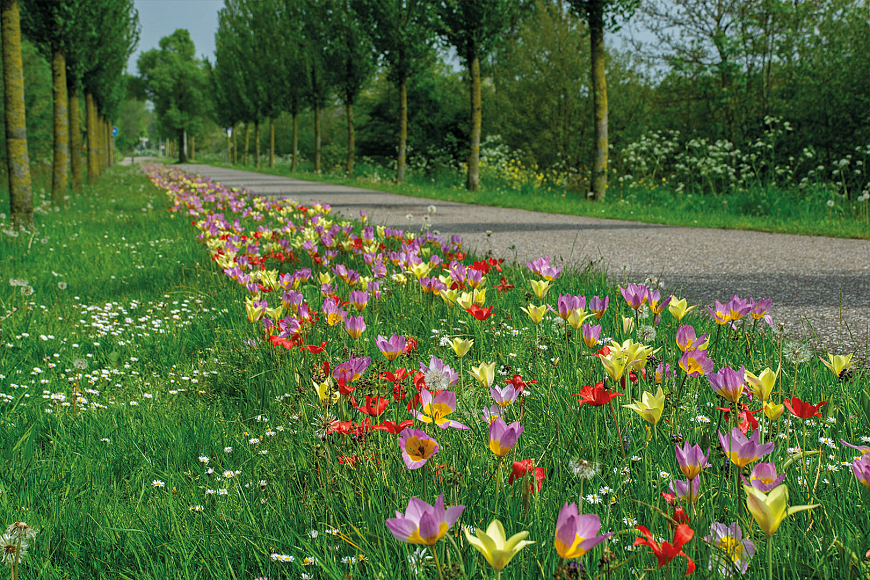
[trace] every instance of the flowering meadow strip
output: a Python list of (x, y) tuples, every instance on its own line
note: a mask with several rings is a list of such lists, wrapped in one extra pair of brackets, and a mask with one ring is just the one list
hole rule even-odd
[[(289, 446), (314, 446), (311, 480), (289, 494), (327, 502), (317, 514), (354, 553), (341, 559), (342, 564), (394, 571), (397, 553), (411, 575), (474, 577), (477, 563), (464, 545), (469, 543), (498, 574), (531, 575), (543, 560), (561, 579), (624, 569), (635, 576), (645, 567), (673, 567), (692, 575), (699, 559), (716, 575), (766, 577), (801, 558), (819, 567), (831, 556), (776, 539), (782, 525), (800, 538), (808, 527), (813, 538), (844, 553), (859, 554), (868, 522), (853, 520), (844, 506), (852, 498), (866, 507), (870, 453), (856, 444), (836, 445), (834, 440), (870, 441), (850, 357), (829, 356), (828, 361), (783, 360), (784, 338), (773, 334), (770, 300), (733, 297), (699, 315), (685, 300), (663, 294), (655, 280), (628, 285), (611, 296), (572, 294), (572, 280), (546, 256), (528, 263), (526, 271), (503, 267), (499, 260), (470, 260), (459, 239), (370, 225), (334, 219), (329, 206), (259, 198), (166, 167), (152, 166), (148, 177), (171, 197), (173, 213), (188, 218), (219, 271), (240, 290), (236, 308), (244, 340), (278, 371), (289, 370), (300, 394), (290, 412), (304, 420)], [(300, 566), (300, 575), (342, 576), (336, 556), (310, 554), (311, 541), (290, 540), (271, 561)], [(382, 545), (385, 530), (401, 543), (421, 545), (432, 553)], [(312, 487), (329, 491), (343, 482), (350, 497), (310, 495)], [(634, 403), (613, 404), (619, 395)], [(756, 545), (767, 549), (759, 562)], [(799, 524), (783, 523), (795, 513)], [(795, 418), (782, 417), (784, 405)], [(464, 534), (450, 532), (458, 523)]]

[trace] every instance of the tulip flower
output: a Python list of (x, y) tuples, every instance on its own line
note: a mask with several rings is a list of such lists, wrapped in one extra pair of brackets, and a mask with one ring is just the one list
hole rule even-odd
[(400, 511), (395, 511), (396, 517), (387, 519), (385, 523), (397, 540), (407, 543), (419, 544), (432, 547), (444, 536), (449, 528), (458, 520), (465, 508), (462, 504), (444, 509), (443, 493), (437, 499), (434, 506), (416, 497), (410, 498), (404, 516)]
[(314, 345), (304, 345), (300, 346), (300, 351), (306, 351), (312, 354), (318, 354), (322, 353), (325, 349), (327, 342), (325, 341), (318, 346)]
[(854, 363), (852, 361), (853, 353), (845, 356), (829, 354), (827, 354), (829, 361), (822, 360), (823, 364), (827, 367), (839, 378), (845, 370), (851, 368)]
[(418, 280), (423, 277), (427, 276), (431, 269), (428, 263), (421, 262), (410, 267), (409, 270)]
[(535, 542), (524, 540), (528, 535), (527, 531), (520, 532), (507, 539), (503, 525), (499, 520), (495, 519), (490, 523), (484, 533), (481, 528), (477, 528), (473, 537), (467, 529), (463, 528), (466, 539), (474, 548), (482, 554), (490, 565), (499, 573), (522, 548)]
[(538, 381), (533, 379), (526, 382), (520, 374), (515, 374), (510, 378), (503, 381), (504, 382), (513, 385), (519, 394), (522, 394), (528, 386), (530, 384), (536, 384)]
[(669, 303), (673, 299), (673, 295), (669, 295), (665, 300), (660, 300), (660, 293), (658, 289), (654, 291), (650, 291), (648, 295), (648, 304), (651, 312), (656, 318), (657, 321), (664, 309), (668, 307)]
[(496, 362), (490, 363), (481, 363), (478, 367), (473, 367), (469, 372), (484, 388), (488, 388), (492, 385), (494, 381), (495, 368)]
[(842, 439), (839, 442), (843, 445), (860, 451), (862, 455), (870, 453), (870, 446), (859, 446), (853, 445), (849, 443)]
[(578, 330), (581, 328), (583, 323), (590, 315), (589, 313), (582, 309), (573, 309), (566, 320), (573, 329)]
[(536, 280), (530, 280), (531, 286), (535, 295), (539, 300), (543, 300), (547, 294), (551, 286), (550, 282), (545, 280), (540, 281)]
[(743, 533), (737, 521), (730, 526), (716, 522), (711, 525), (710, 534), (703, 540), (712, 547), (718, 549), (718, 553), (712, 555), (708, 569), (713, 570), (715, 564), (721, 576), (726, 578), (731, 577), (735, 567), (742, 575), (747, 572), (750, 559), (755, 555), (756, 547), (751, 540), (743, 538)]
[(870, 453), (865, 452), (859, 457), (854, 459), (852, 463), (851, 468), (858, 482), (866, 487), (870, 487)]
[(764, 493), (769, 492), (781, 484), (785, 477), (784, 473), (778, 475), (776, 467), (774, 463), (759, 463), (753, 468), (748, 481), (741, 473), (741, 478), (746, 485), (750, 485)]
[(743, 393), (745, 384), (744, 373), (745, 369), (742, 366), (738, 372), (729, 367), (724, 367), (715, 373), (711, 373), (707, 375), (708, 380), (715, 393), (732, 403), (736, 404), (739, 400)]
[(779, 418), (782, 414), (784, 410), (784, 405), (780, 404), (776, 404), (771, 401), (765, 401), (763, 405), (763, 409), (765, 414), (769, 420), (774, 421)]
[(533, 479), (529, 486), (529, 490), (533, 493), (542, 489), (546, 470), (542, 467), (535, 467), (534, 463), (534, 459), (527, 459), (513, 462), (511, 473), (508, 480), (508, 484), (512, 484), (520, 479), (524, 478), (527, 473), (532, 472)]
[(320, 383), (314, 382), (315, 388), (319, 399), (322, 405), (327, 406), (336, 403), (340, 397), (340, 392), (337, 390), (333, 390), (332, 382), (329, 378), (324, 382)]
[(684, 556), (688, 562), (686, 577), (695, 571), (695, 563), (684, 553), (682, 549), (685, 544), (692, 539), (694, 532), (687, 524), (681, 524), (677, 526), (674, 535), (674, 539), (672, 543), (666, 542), (658, 543), (646, 527), (639, 525), (634, 527), (643, 534), (644, 538), (636, 538), (633, 546), (645, 545), (651, 548), (658, 561), (658, 568), (661, 568), (678, 556)]
[(348, 383), (358, 380), (365, 372), (371, 363), (371, 357), (363, 357), (361, 358), (352, 358), (348, 361), (338, 364), (333, 370), (333, 378), (339, 381), (343, 379)]
[(486, 288), (474, 288), (472, 295), (474, 303), (481, 306), (485, 303), (486, 299)]
[(695, 305), (687, 307), (687, 299), (672, 299), (668, 306), (669, 312), (680, 322), (684, 316), (697, 307)]
[[(737, 427), (744, 435), (758, 428), (759, 424), (753, 414), (760, 412), (761, 408), (751, 412), (745, 402), (740, 402), (737, 418), (739, 423)], [(728, 422), (732, 408), (730, 407), (716, 407), (716, 410), (723, 411), (725, 421)]]
[(465, 310), (470, 309), (474, 304), (473, 297), (473, 293), (464, 292), (455, 300), (458, 305)]
[(404, 430), (412, 425), (413, 425), (413, 420), (409, 419), (398, 423), (386, 419), (383, 424), (377, 425), (373, 425), (371, 429), (387, 432), (396, 435), (400, 434)]
[(594, 296), (590, 301), (589, 306), (598, 321), (602, 318), (608, 307), (609, 303), (609, 296), (605, 296), (604, 299), (600, 299), (598, 296)]
[(676, 343), (680, 350), (684, 352), (694, 349), (701, 350), (706, 350), (708, 346), (708, 337), (707, 333), (697, 338), (694, 328), (690, 325), (683, 325), (679, 327), (676, 336)]
[(413, 470), (422, 468), (431, 457), (438, 453), (440, 449), (436, 440), (428, 436), (424, 431), (417, 429), (404, 429), (400, 435), (399, 442), (402, 454), (403, 460), (407, 468)]
[(458, 383), (459, 377), (455, 370), (448, 365), (445, 364), (443, 360), (431, 355), (429, 366), (420, 363), (420, 373), (422, 373), (426, 385), (431, 389), (438, 390), (443, 390)]
[(623, 407), (628, 408), (636, 412), (645, 420), (654, 425), (660, 420), (664, 408), (665, 396), (661, 387), (659, 387), (655, 395), (646, 391), (642, 395), (642, 399), (630, 405), (623, 405)]
[(579, 393), (571, 394), (579, 397), (578, 406), (581, 407), (585, 404), (593, 406), (601, 406), (605, 405), (612, 399), (618, 396), (622, 396), (622, 393), (612, 393), (609, 389), (605, 388), (604, 383), (600, 382), (592, 386), (584, 386)]
[(768, 536), (772, 536), (786, 517), (794, 513), (815, 508), (822, 504), (795, 506), (787, 508), (788, 498), (788, 489), (786, 485), (780, 485), (767, 494), (754, 487), (744, 485), (744, 489), (747, 495), (746, 505), (758, 525)]
[(822, 415), (817, 410), (828, 402), (823, 401), (816, 405), (801, 401), (798, 397), (793, 396), (791, 400), (785, 398), (783, 402), (789, 411), (797, 417), (805, 419), (809, 419), (813, 417)]
[(685, 351), (679, 361), (679, 366), (691, 377), (697, 377), (705, 375), (713, 371), (714, 365), (713, 361), (709, 358), (705, 350), (695, 349)]
[(634, 328), (634, 317), (626, 317), (622, 316), (622, 325), (623, 333), (626, 335), (630, 334)]
[(245, 304), (246, 310), (246, 315), (249, 322), (254, 323), (263, 318), (268, 307), (268, 302), (265, 300), (255, 300), (254, 297), (248, 297)]
[(503, 408), (497, 405), (493, 405), (488, 408), (484, 407), (482, 415), (483, 420), (490, 424), (497, 418), (503, 418)]
[(631, 308), (637, 310), (644, 304), (648, 302), (649, 298), (649, 288), (643, 285), (630, 284), (625, 288), (619, 287), (621, 294)]
[(765, 368), (758, 376), (753, 373), (748, 371), (744, 371), (744, 376), (750, 390), (754, 396), (763, 402), (767, 401), (772, 390), (775, 385), (777, 378), (777, 373), (775, 373), (769, 368)]
[(506, 407), (513, 403), (519, 395), (519, 393), (513, 385), (510, 384), (504, 387), (496, 385), (490, 387), (490, 392), (493, 399), (499, 406)]
[(741, 299), (737, 296), (735, 294), (726, 306), (728, 310), (729, 317), (732, 322), (741, 319), (749, 313), (752, 307), (749, 299)]
[(519, 422), (514, 422), (508, 426), (502, 418), (497, 418), (491, 422), (489, 432), (489, 446), (492, 452), (498, 457), (503, 457), (509, 453), (515, 446), (524, 428)]
[(579, 309), (581, 310), (585, 308), (586, 300), (585, 296), (574, 296), (569, 294), (559, 295), (557, 306), (557, 315), (562, 319), (567, 321), (572, 312)]
[(582, 326), (582, 338), (587, 347), (592, 348), (598, 344), (602, 329), (602, 325), (597, 325), (593, 326), (585, 323)]
[(466, 309), (468, 313), (472, 315), (476, 320), (483, 321), (492, 316), (493, 306), (485, 309), (481, 308), (476, 304), (472, 304), (471, 307)]
[(769, 313), (768, 313), (772, 305), (772, 299), (763, 299), (756, 301), (750, 296), (749, 302), (750, 310), (749, 314), (756, 320), (763, 320), (770, 326), (772, 326), (772, 318)]
[[(449, 306), (458, 301), (460, 297), (459, 290), (454, 290), (449, 289), (441, 291), (440, 296), (445, 303)], [(470, 308), (470, 303), (468, 305)]]
[(657, 367), (654, 373), (654, 382), (657, 384), (662, 384), (663, 382), (671, 380), (673, 377), (673, 373), (669, 364), (661, 362)]
[(385, 410), (389, 403), (389, 400), (385, 398), (373, 397), (365, 395), (366, 405), (359, 405), (354, 397), (351, 395), (351, 403), (354, 408), (363, 413), (372, 417), (379, 417)]
[(549, 256), (539, 258), (531, 262), (526, 264), (531, 271), (546, 281), (552, 281), (559, 277), (562, 271), (563, 267), (554, 267), (549, 264)]
[(708, 447), (706, 455), (699, 445), (690, 445), (687, 441), (682, 448), (677, 444), (675, 444), (675, 452), (678, 463), (682, 472), (688, 480), (693, 480), (698, 477), (702, 469), (707, 465), (710, 451)]
[(759, 432), (757, 429), (748, 439), (738, 428), (734, 428), (730, 435), (724, 435), (720, 430), (719, 435), (720, 443), (725, 454), (734, 464), (741, 468), (753, 462), (770, 453), (774, 450), (775, 444), (771, 442), (764, 444), (759, 444)]
[(399, 357), (404, 352), (406, 344), (406, 340), (404, 336), (398, 336), (397, 334), (393, 333), (391, 337), (388, 339), (380, 335), (377, 336), (376, 341), (376, 346), (388, 361), (392, 361)]
[(347, 318), (345, 325), (346, 332), (354, 339), (358, 339), (365, 330), (366, 326), (363, 316), (351, 317), (353, 316)]
[(521, 307), (521, 310), (527, 314), (530, 318), (534, 324), (540, 324), (542, 320), (544, 315), (547, 313), (548, 309), (547, 305), (536, 306), (530, 303), (527, 308), (525, 307)]
[(699, 496), (700, 480), (698, 477), (690, 480), (676, 480), (670, 483), (669, 484), (669, 492), (682, 501), (693, 504), (697, 502)]
[(566, 502), (560, 512), (557, 520), (554, 544), (558, 555), (562, 558), (568, 559), (581, 558), (593, 548), (610, 537), (613, 533), (608, 533), (598, 536), (596, 535), (600, 529), (601, 525), (599, 516), (594, 514), (579, 515), (576, 502), (570, 504)]
[(350, 292), (349, 301), (352, 306), (359, 312), (361, 312), (366, 308), (369, 298), (369, 293), (366, 291), (361, 291), (355, 290)]
[(451, 391), (442, 391), (433, 397), (432, 393), (427, 389), (423, 389), (420, 393), (420, 402), (422, 406), (422, 412), (414, 409), (410, 412), (419, 420), (424, 423), (433, 423), (441, 429), (446, 429), (449, 427), (467, 431), (468, 427), (456, 421), (447, 418), (448, 415), (455, 411), (457, 402), (455, 392)]
[(475, 341), (456, 337), (452, 339), (449, 344), (454, 351), (458, 358), (464, 357), (473, 345)]

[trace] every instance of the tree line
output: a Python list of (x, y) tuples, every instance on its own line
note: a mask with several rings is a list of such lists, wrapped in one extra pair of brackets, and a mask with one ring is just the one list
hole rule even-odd
[[(33, 224), (33, 200), (27, 136), (27, 116), (22, 55), (22, 34), (32, 42), (50, 64), (53, 136), (51, 198), (54, 204), (63, 204), (70, 191), (80, 192), (84, 181), (94, 183), (105, 168), (114, 162), (111, 118), (117, 111), (125, 90), (122, 80), (127, 61), (138, 41), (139, 32), (138, 15), (131, 0), (46, 0), (20, 3), (16, 0), (0, 0), (0, 24), (2, 28), (2, 57), (4, 92), (3, 102), (6, 139), (6, 166), (12, 221), (17, 225), (26, 227)], [(82, 147), (86, 143), (86, 165), (82, 158)], [(80, 110), (83, 105), (85, 123), (82, 127)]]

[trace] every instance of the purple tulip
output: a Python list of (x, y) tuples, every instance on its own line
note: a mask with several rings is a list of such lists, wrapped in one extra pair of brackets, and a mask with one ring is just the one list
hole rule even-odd
[(605, 296), (603, 300), (598, 297), (599, 296), (594, 296), (590, 301), (590, 309), (595, 315), (596, 319), (600, 320), (603, 316), (608, 307), (609, 303), (609, 296)]
[(751, 558), (755, 555), (756, 549), (755, 544), (749, 539), (743, 539), (743, 533), (737, 521), (730, 526), (716, 522), (711, 525), (709, 536), (704, 537), (704, 541), (719, 552), (712, 555), (707, 569), (712, 570), (717, 567), (721, 576), (727, 578), (732, 576), (735, 569), (742, 574), (746, 573)]
[(582, 336), (584, 342), (590, 349), (598, 344), (602, 329), (602, 325), (594, 325), (594, 326), (584, 323), (581, 328)]
[(866, 487), (870, 487), (870, 453), (865, 453), (853, 460), (851, 468), (858, 482)]
[(691, 325), (683, 325), (679, 327), (676, 336), (676, 343), (680, 350), (684, 352), (691, 349), (706, 350), (708, 334), (701, 335), (700, 337), (697, 337), (694, 329)]
[(365, 330), (366, 326), (363, 316), (351, 317), (346, 320), (345, 327), (346, 332), (354, 339), (358, 339)]
[(545, 257), (542, 257), (526, 264), (529, 269), (544, 280), (551, 281), (559, 277), (563, 268), (551, 266), (549, 262), (549, 256)]
[(567, 320), (568, 318), (574, 310), (584, 309), (586, 304), (586, 296), (574, 296), (569, 294), (559, 295), (557, 303), (557, 315), (564, 320)]
[(719, 437), (722, 448), (728, 458), (736, 465), (741, 468), (753, 462), (770, 453), (774, 450), (775, 444), (771, 442), (764, 444), (759, 444), (759, 430), (756, 430), (748, 439), (738, 428), (734, 428), (730, 435), (724, 435), (720, 430)]
[(716, 373), (712, 373), (707, 375), (708, 380), (715, 393), (732, 403), (737, 403), (743, 393), (745, 384), (745, 370), (742, 365), (738, 372), (729, 367), (724, 367)]
[(503, 387), (496, 385), (490, 387), (490, 392), (493, 399), (499, 406), (506, 407), (513, 403), (517, 399), (519, 392), (511, 383)]
[(458, 519), (466, 507), (462, 505), (452, 506), (445, 509), (443, 495), (442, 493), (437, 499), (434, 506), (416, 497), (410, 498), (404, 516), (400, 511), (395, 511), (396, 517), (387, 519), (385, 523), (396, 539), (402, 542), (433, 546), (445, 535), (447, 531)]
[(635, 310), (639, 309), (643, 304), (648, 302), (649, 298), (649, 288), (644, 285), (629, 284), (626, 288), (619, 287), (623, 297), (631, 308)]
[(702, 470), (707, 464), (710, 451), (708, 447), (706, 455), (699, 445), (690, 445), (687, 441), (682, 448), (677, 444), (675, 444), (675, 452), (677, 460), (681, 470), (687, 479), (692, 480), (696, 479)]
[(379, 334), (376, 340), (376, 346), (388, 361), (393, 361), (404, 352), (406, 345), (406, 340), (404, 336), (398, 336), (397, 334), (393, 333), (391, 337), (388, 339), (380, 335)]
[(776, 467), (774, 463), (759, 463), (753, 468), (748, 481), (741, 473), (741, 477), (746, 485), (750, 485), (765, 493), (769, 492), (779, 485), (785, 479), (785, 473), (777, 475)]
[(669, 484), (669, 492), (675, 496), (680, 500), (693, 504), (696, 503), (699, 495), (700, 479), (697, 477), (691, 480), (675, 480)]
[(360, 312), (363, 311), (367, 305), (369, 298), (369, 292), (355, 290), (350, 292), (349, 301), (359, 313)]
[(601, 527), (599, 516), (595, 514), (578, 515), (577, 503), (566, 503), (560, 511), (557, 521), (555, 537), (555, 547), (560, 557), (568, 559), (580, 558), (596, 546), (610, 537), (613, 533), (607, 533), (600, 536), (596, 535)]
[(769, 312), (772, 305), (772, 299), (763, 299), (755, 301), (751, 296), (749, 300), (750, 309), (749, 314), (756, 320), (763, 320), (770, 326), (772, 326), (772, 318)]
[(514, 422), (508, 426), (503, 419), (497, 418), (490, 423), (489, 438), (489, 446), (493, 453), (498, 457), (503, 457), (509, 453), (515, 446), (524, 428), (519, 422)]
[(407, 468), (411, 470), (422, 468), (428, 460), (440, 451), (440, 447), (435, 439), (427, 435), (424, 431), (417, 429), (411, 429), (405, 428), (400, 434), (399, 443), (402, 454), (403, 460)]

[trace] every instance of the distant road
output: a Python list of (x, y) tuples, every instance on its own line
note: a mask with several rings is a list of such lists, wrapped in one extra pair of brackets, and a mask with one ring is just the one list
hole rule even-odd
[[(734, 293), (742, 297), (772, 298), (774, 321), (786, 323), (789, 333), (801, 337), (818, 336), (826, 348), (839, 352), (856, 352), (866, 360), (870, 331), (870, 241), (733, 230), (693, 228), (533, 212), (525, 210), (468, 205), (223, 168), (192, 164), (179, 166), (187, 172), (203, 175), (228, 187), (244, 187), (259, 195), (288, 197), (304, 203), (325, 202), (350, 219), (359, 217), (359, 210), (368, 210), (369, 222), (419, 232), (424, 216), (429, 215), (431, 228), (444, 236), (459, 234), (466, 249), (524, 263), (545, 254), (573, 269), (582, 269), (598, 261), (614, 281), (642, 282), (649, 274), (663, 280), (667, 290), (703, 304), (729, 300)], [(429, 205), (435, 206), (436, 213), (426, 213)]]

